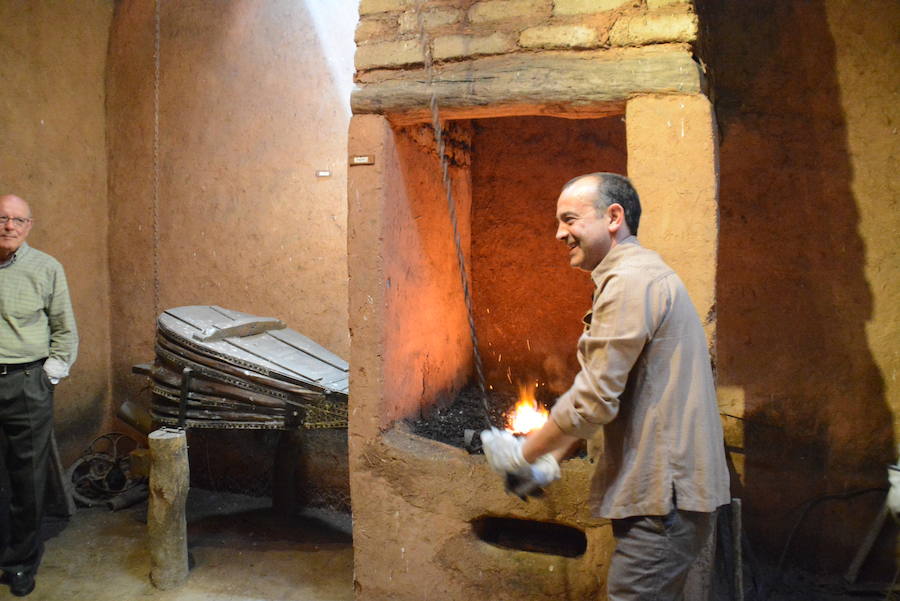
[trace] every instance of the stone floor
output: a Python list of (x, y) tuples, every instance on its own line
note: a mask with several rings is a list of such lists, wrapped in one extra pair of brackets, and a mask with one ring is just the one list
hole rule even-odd
[[(145, 540), (146, 504), (116, 512), (102, 508), (80, 509), (61, 533), (49, 540), (35, 590), (27, 599), (36, 601), (353, 601), (351, 524), (348, 515), (320, 510), (309, 510), (298, 516), (286, 519), (269, 510), (270, 500), (193, 489), (188, 503), (189, 525), (188, 531), (189, 545), (195, 564), (185, 585), (175, 590), (159, 591), (148, 580), (150, 562)], [(5, 586), (0, 588), (0, 599), (14, 599)]]

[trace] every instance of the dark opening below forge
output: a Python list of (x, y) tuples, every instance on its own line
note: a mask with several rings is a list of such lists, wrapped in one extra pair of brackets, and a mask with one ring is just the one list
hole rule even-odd
[(541, 553), (573, 558), (583, 555), (586, 551), (587, 541), (584, 532), (576, 528), (559, 524), (510, 518), (483, 516), (471, 522), (473, 530), (480, 540), (507, 549)]

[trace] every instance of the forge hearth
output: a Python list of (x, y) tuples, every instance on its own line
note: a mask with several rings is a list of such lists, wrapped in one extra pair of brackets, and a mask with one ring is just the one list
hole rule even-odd
[[(533, 2), (536, 15), (502, 16), (490, 0), (424, 2), (425, 20), (401, 1), (362, 2), (360, 34), (349, 148), (349, 232), (351, 358), (349, 439), (354, 523), (355, 571), (358, 599), (414, 601), (425, 599), (582, 600), (603, 598), (606, 568), (613, 544), (608, 522), (589, 515), (591, 455), (564, 462), (562, 480), (549, 487), (544, 498), (525, 502), (508, 494), (481, 455), (469, 455), (460, 444), (414, 429), (417, 421), (449, 409), (474, 379), (471, 341), (446, 198), (427, 105), (433, 91), (440, 107), (460, 237), (471, 290), (473, 312), (487, 384), (503, 399), (520, 383), (537, 382), (548, 400), (568, 388), (578, 368), (574, 348), (593, 294), (589, 275), (570, 269), (565, 248), (554, 239), (556, 196), (568, 178), (594, 171), (624, 172), (635, 182), (644, 206), (639, 240), (659, 252), (682, 276), (701, 316), (713, 315), (717, 184), (714, 117), (689, 47), (697, 27), (690, 1), (655, 10), (637, 2), (587, 20), (575, 13), (556, 14), (553, 2)], [(584, 48), (522, 47), (546, 23), (608, 30)], [(413, 50), (418, 40), (409, 23), (425, 22), (437, 61), (431, 78)], [(660, 29), (641, 29), (641, 24), (657, 18), (688, 26), (672, 39), (659, 40)], [(464, 422), (483, 424), (481, 401), (468, 400)], [(511, 42), (499, 49), (477, 41), (494, 33)], [(442, 56), (450, 39), (455, 35), (464, 55)], [(457, 20), (434, 20), (436, 13), (468, 15)], [(713, 341), (714, 320), (705, 325)]]

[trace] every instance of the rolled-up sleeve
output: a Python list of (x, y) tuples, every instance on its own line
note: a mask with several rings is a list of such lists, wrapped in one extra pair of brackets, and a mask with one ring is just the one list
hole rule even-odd
[(597, 291), (592, 309), (591, 323), (578, 341), (578, 357), (581, 368), (569, 390), (559, 397), (551, 412), (551, 417), (566, 434), (586, 439), (592, 437), (600, 426), (611, 421), (618, 415), (620, 400), (630, 373), (651, 335), (654, 320), (651, 288), (637, 278), (622, 273), (609, 276)]

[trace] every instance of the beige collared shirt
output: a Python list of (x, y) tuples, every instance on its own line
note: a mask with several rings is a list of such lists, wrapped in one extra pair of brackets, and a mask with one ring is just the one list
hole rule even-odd
[(569, 390), (558, 399), (550, 415), (565, 433), (590, 440), (602, 426), (604, 440), (592, 484), (592, 505), (596, 516), (614, 519), (642, 515), (665, 515), (671, 510), (674, 492), (680, 510), (709, 512), (730, 501), (729, 478), (725, 460), (723, 438), (705, 335), (694, 307), (680, 278), (656, 253), (642, 247), (633, 236), (614, 247), (591, 274), (596, 286), (591, 312), (585, 317), (585, 329), (578, 343), (578, 358), (582, 367)]

